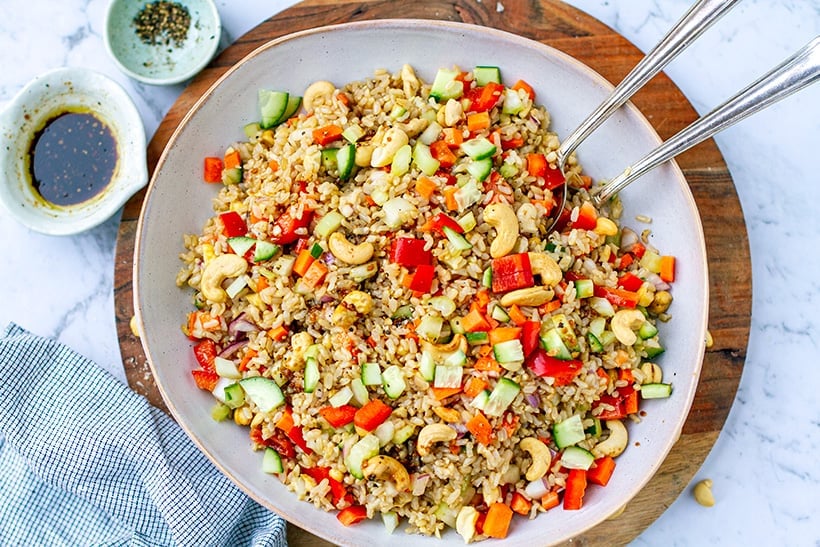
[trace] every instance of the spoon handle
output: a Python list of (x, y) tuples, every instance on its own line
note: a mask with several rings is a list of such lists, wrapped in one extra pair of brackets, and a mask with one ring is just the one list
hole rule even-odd
[(583, 121), (573, 133), (564, 140), (558, 151), (559, 163), (562, 165), (579, 144), (606, 120), (636, 92), (732, 7), (740, 0), (698, 0), (667, 34), (629, 73), (613, 91), (608, 98)]
[(820, 36), (813, 39), (809, 43), (779, 65), (710, 112), (682, 130), (613, 179), (596, 190), (593, 200), (599, 205), (645, 173), (722, 130), (813, 83), (820, 78)]

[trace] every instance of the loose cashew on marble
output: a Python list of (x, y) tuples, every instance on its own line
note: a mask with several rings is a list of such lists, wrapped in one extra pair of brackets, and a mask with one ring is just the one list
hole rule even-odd
[(547, 254), (538, 252), (529, 252), (528, 257), (530, 261), (532, 274), (540, 276), (541, 282), (543, 286), (550, 287), (557, 285), (563, 278), (563, 272), (557, 262)]
[(479, 512), (473, 507), (465, 504), (459, 511), (456, 518), (456, 532), (463, 537), (465, 543), (470, 543), (476, 534), (476, 526), (479, 516)]
[(511, 291), (503, 295), (500, 300), (500, 304), (505, 307), (514, 305), (523, 306), (539, 306), (551, 301), (554, 295), (554, 291), (550, 288), (544, 287), (528, 287), (530, 288), (519, 289)]
[(618, 341), (627, 346), (632, 346), (638, 340), (635, 331), (641, 327), (646, 319), (642, 312), (637, 309), (626, 309), (617, 311), (612, 318), (610, 322), (612, 331)]
[(594, 446), (592, 450), (593, 455), (597, 458), (605, 456), (615, 457), (619, 455), (625, 450), (628, 440), (628, 433), (626, 428), (620, 420), (606, 420), (606, 426), (609, 431), (609, 437), (605, 440)]
[(360, 315), (365, 315), (371, 312), (373, 308), (373, 304), (372, 297), (367, 293), (355, 290), (346, 295), (335, 309), (331, 318), (331, 322), (335, 325), (347, 328), (353, 325)]
[(421, 429), (417, 438), (417, 443), (416, 448), (419, 455), (424, 456), (428, 455), (433, 444), (440, 442), (449, 442), (453, 440), (457, 437), (457, 433), (455, 429), (444, 424), (438, 423), (426, 425)]
[(335, 258), (347, 264), (354, 265), (359, 265), (368, 262), (372, 257), (375, 250), (373, 244), (369, 242), (365, 242), (358, 244), (354, 244), (347, 240), (344, 234), (338, 232), (334, 232), (329, 236), (328, 243), (329, 249)]
[(320, 81), (315, 82), (308, 86), (303, 95), (302, 103), (305, 109), (309, 112), (313, 111), (316, 104), (321, 100), (325, 100), (331, 97), (335, 91), (335, 85), (328, 81)]
[(401, 148), (409, 143), (409, 137), (403, 130), (397, 127), (392, 127), (386, 131), (379, 145), (372, 151), (370, 166), (379, 168), (387, 166), (392, 162), (395, 155)]
[(703, 479), (696, 484), (693, 489), (693, 495), (696, 501), (701, 505), (706, 507), (710, 507), (714, 506), (715, 502), (714, 496), (712, 490), (713, 481), (710, 479)]
[(485, 222), (496, 229), (496, 235), (490, 246), (490, 254), (493, 258), (497, 258), (505, 256), (511, 252), (515, 246), (519, 236), (519, 223), (515, 212), (511, 205), (501, 202), (489, 204), (484, 210), (483, 217)]
[(531, 482), (542, 478), (547, 472), (552, 461), (551, 453), (548, 447), (541, 441), (534, 437), (526, 437), (520, 441), (519, 445), (522, 449), (530, 454), (532, 462), (525, 475), (526, 479)]
[(368, 480), (388, 480), (393, 482), (399, 492), (403, 492), (409, 489), (410, 483), (410, 477), (408, 472), (404, 466), (397, 460), (389, 456), (381, 455), (377, 455), (367, 460), (362, 467), (363, 476)]
[(448, 344), (435, 344), (425, 340), (420, 340), (422, 350), (430, 354), (435, 363), (441, 363), (458, 350), (467, 353), (468, 349), (468, 343), (466, 337), (462, 334), (456, 334)]
[(219, 303), (225, 302), (228, 297), (222, 286), (223, 281), (228, 278), (237, 277), (244, 274), (247, 271), (248, 265), (247, 261), (242, 257), (234, 254), (224, 254), (213, 258), (204, 268), (201, 279), (200, 288), (202, 295), (208, 300)]

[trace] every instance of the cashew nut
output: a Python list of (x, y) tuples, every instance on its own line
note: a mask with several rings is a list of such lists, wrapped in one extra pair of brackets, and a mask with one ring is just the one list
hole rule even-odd
[(456, 532), (464, 538), (465, 543), (470, 543), (476, 533), (476, 526), (479, 516), (479, 512), (473, 507), (469, 505), (465, 505), (460, 509), (456, 519)]
[(541, 441), (534, 437), (526, 437), (519, 442), (521, 449), (529, 453), (532, 459), (532, 462), (525, 475), (526, 479), (531, 482), (542, 478), (547, 472), (552, 460), (551, 454), (549, 448)]
[(715, 502), (714, 496), (711, 489), (713, 483), (711, 479), (703, 479), (694, 486), (693, 493), (695, 499), (701, 506), (710, 507), (714, 506)]
[(538, 209), (533, 203), (524, 203), (519, 208), (516, 213), (519, 225), (519, 231), (522, 233), (534, 234), (538, 232), (538, 228), (536, 223), (538, 215)]
[(637, 309), (626, 309), (617, 311), (611, 320), (611, 329), (618, 341), (627, 346), (632, 346), (637, 340), (637, 336), (635, 332), (645, 321), (645, 317), (641, 311)]
[(618, 231), (618, 227), (613, 221), (608, 218), (604, 217), (598, 217), (596, 221), (596, 225), (594, 229), (594, 232), (599, 235), (609, 236), (613, 236), (617, 235)]
[(374, 253), (374, 248), (373, 244), (369, 242), (365, 242), (355, 245), (348, 241), (344, 234), (338, 232), (334, 232), (329, 236), (328, 245), (331, 252), (337, 259), (348, 264), (355, 265), (363, 264), (370, 260)]
[(410, 483), (410, 477), (408, 472), (404, 466), (397, 460), (389, 456), (381, 455), (377, 455), (367, 460), (362, 467), (363, 476), (368, 480), (380, 479), (392, 481), (395, 485), (397, 490), (401, 492), (408, 490)]
[(453, 127), (460, 121), (463, 115), (463, 108), (461, 102), (454, 99), (449, 99), (444, 107), (444, 121), (443, 125), (447, 127)]
[(647, 308), (648, 311), (653, 314), (658, 315), (667, 311), (673, 299), (671, 293), (664, 290), (656, 292), (651, 303)]
[(406, 97), (411, 98), (417, 94), (421, 86), (412, 66), (408, 64), (403, 64), (400, 74), (404, 92)]
[(643, 373), (644, 377), (643, 383), (661, 383), (663, 378), (662, 371), (659, 365), (651, 362), (644, 362), (640, 367), (640, 371)]
[(384, 167), (390, 164), (398, 150), (409, 143), (409, 138), (403, 130), (397, 127), (393, 127), (388, 129), (383, 138), (382, 143), (373, 150), (370, 165), (373, 167)]
[(431, 446), (435, 443), (440, 442), (449, 442), (453, 440), (457, 437), (457, 433), (455, 429), (444, 424), (438, 423), (425, 425), (418, 434), (416, 447), (418, 454), (421, 456), (429, 455)]
[(511, 291), (503, 295), (500, 300), (500, 304), (505, 307), (514, 305), (523, 306), (539, 306), (553, 300), (554, 292), (551, 288), (543, 287), (531, 287), (529, 288), (519, 289)]
[(592, 450), (593, 455), (597, 458), (607, 456), (615, 457), (619, 455), (625, 450), (628, 440), (628, 433), (626, 428), (620, 420), (607, 420), (605, 423), (610, 433), (607, 439), (594, 446)]
[(308, 86), (303, 95), (302, 103), (305, 109), (309, 112), (313, 110), (315, 105), (321, 100), (323, 100), (332, 96), (336, 89), (334, 84), (328, 81), (320, 81), (315, 82)]
[(243, 274), (247, 271), (248, 265), (247, 261), (242, 257), (235, 254), (223, 254), (212, 259), (205, 267), (202, 274), (200, 288), (203, 296), (208, 300), (219, 303), (225, 302), (228, 297), (222, 286), (223, 281), (228, 278), (237, 277)]
[(557, 285), (563, 279), (563, 272), (557, 262), (547, 254), (538, 252), (529, 252), (528, 257), (530, 261), (532, 274), (540, 276), (542, 285), (549, 287)]
[(511, 205), (501, 202), (489, 204), (484, 211), (484, 221), (489, 225), (496, 228), (496, 236), (492, 242), (490, 248), (490, 253), (493, 258), (498, 258), (509, 254), (514, 248), (519, 236), (519, 225), (517, 216)]
[(307, 348), (314, 343), (314, 338), (307, 332), (304, 331), (295, 333), (291, 337), (291, 342), (292, 352), (297, 361), (301, 361)]
[(365, 315), (371, 312), (373, 308), (373, 304), (372, 297), (367, 293), (355, 290), (349, 293), (344, 297), (339, 305), (334, 310), (331, 320), (333, 324), (345, 328), (352, 326), (357, 321), (357, 315)]
[(354, 162), (356, 166), (361, 167), (369, 167), (371, 161), (373, 150), (373, 146), (364, 144), (356, 146)]
[(410, 138), (414, 138), (424, 131), (429, 126), (429, 121), (424, 118), (414, 118), (403, 123), (397, 124), (408, 136)]
[(422, 350), (428, 352), (436, 363), (441, 363), (456, 351), (460, 350), (466, 354), (468, 350), (468, 343), (466, 337), (462, 334), (456, 334), (448, 344), (434, 344), (421, 338), (420, 342)]

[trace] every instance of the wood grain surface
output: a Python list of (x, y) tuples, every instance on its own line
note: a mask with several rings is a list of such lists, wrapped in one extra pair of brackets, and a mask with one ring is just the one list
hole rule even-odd
[[(648, 486), (629, 503), (622, 515), (572, 540), (573, 545), (618, 545), (630, 542), (655, 520), (682, 493), (716, 441), (734, 399), (745, 359), (751, 315), (751, 272), (748, 240), (740, 204), (729, 172), (714, 141), (709, 140), (677, 158), (696, 200), (705, 232), (710, 278), (710, 305), (709, 328), (715, 343), (706, 353), (696, 397), (679, 441)], [(396, 17), (458, 21), (498, 28), (548, 44), (584, 62), (613, 83), (619, 82), (641, 57), (640, 51), (617, 33), (590, 16), (566, 4), (551, 0), (506, 1), (502, 12), (496, 11), (496, 2), (420, 0), (410, 2), (398, 0), (307, 0), (266, 20), (227, 48), (186, 88), (161, 123), (148, 148), (149, 169), (153, 169), (172, 132), (195, 101), (224, 72), (251, 51), (271, 39), (302, 29), (345, 22)], [(119, 230), (115, 266), (115, 312), (120, 348), (130, 387), (160, 407), (165, 408), (138, 340), (128, 325), (133, 314), (132, 271), (136, 226), (145, 192), (139, 192), (126, 205)], [(687, 99), (664, 74), (651, 80), (632, 100), (665, 140), (698, 117)], [(330, 544), (291, 525), (287, 533), (292, 546), (321, 546)]]

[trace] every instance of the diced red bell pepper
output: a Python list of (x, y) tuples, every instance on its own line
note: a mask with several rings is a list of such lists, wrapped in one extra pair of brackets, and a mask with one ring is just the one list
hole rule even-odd
[(550, 377), (554, 378), (554, 386), (563, 386), (571, 384), (573, 380), (583, 368), (583, 363), (578, 360), (562, 360), (551, 356), (543, 349), (539, 347), (527, 358), (525, 362), (528, 368), (536, 375), (540, 377)]
[(534, 285), (534, 279), (528, 253), (517, 253), (494, 259), (491, 264), (492, 272), (492, 290), (496, 293), (502, 293), (517, 289), (531, 287)]
[(193, 350), (197, 361), (199, 365), (203, 370), (215, 373), (214, 360), (218, 353), (215, 342), (210, 339), (205, 339), (194, 346)]
[(639, 259), (643, 257), (646, 251), (646, 246), (640, 242), (636, 242), (629, 248), (628, 252), (632, 254), (635, 257)]
[(548, 169), (548, 163), (544, 154), (538, 153), (531, 153), (527, 155), (527, 170), (531, 176), (540, 177), (545, 177)]
[(267, 438), (263, 438), (261, 428), (257, 427), (250, 429), (250, 436), (253, 442), (272, 448), (278, 452), (280, 456), (287, 458), (294, 458), (296, 454), (293, 443), (288, 437), (285, 432), (279, 429), (273, 429), (271, 436)]
[(582, 469), (570, 469), (566, 481), (566, 485), (564, 493), (563, 506), (565, 510), (576, 510), (581, 509), (585, 492), (587, 485), (586, 471)]
[(465, 229), (455, 220), (449, 216), (443, 213), (437, 213), (426, 222), (422, 227), (422, 231), (429, 232), (435, 232), (440, 235), (444, 235), (443, 227), (448, 227), (458, 233), (463, 234)]
[(535, 350), (539, 348), (540, 342), (540, 335), (541, 323), (538, 321), (527, 320), (522, 325), (522, 345), (525, 357), (529, 357)]
[(627, 272), (618, 279), (618, 285), (624, 289), (628, 291), (637, 292), (643, 284), (643, 280), (637, 276), (630, 272)]
[(390, 262), (409, 267), (424, 265), (430, 265), (432, 262), (432, 252), (424, 249), (426, 242), (422, 239), (407, 237), (398, 237), (392, 243), (389, 258)]
[(269, 236), (271, 242), (281, 245), (290, 244), (300, 238), (300, 234), (296, 233), (298, 229), (308, 227), (313, 217), (313, 211), (306, 209), (302, 211), (301, 216), (297, 216), (297, 207), (291, 206), (288, 210), (279, 216), (274, 223)]
[(471, 89), (467, 94), (467, 98), (471, 101), (467, 111), (470, 112), (481, 112), (488, 111), (497, 105), (504, 93), (504, 86), (498, 83), (490, 82), (484, 86)]
[(501, 139), (501, 146), (502, 150), (506, 151), (507, 150), (520, 148), (524, 145), (525, 141), (523, 137), (515, 137), (505, 140)]
[(639, 300), (638, 294), (636, 292), (613, 288), (599, 286), (595, 284), (594, 291), (595, 296), (604, 298), (615, 306), (630, 308), (635, 308)]
[(611, 478), (616, 465), (615, 459), (610, 456), (605, 456), (595, 460), (594, 465), (587, 470), (587, 480), (588, 482), (602, 486), (606, 486)]
[(352, 422), (354, 418), (357, 408), (351, 405), (342, 405), (338, 407), (328, 406), (320, 409), (319, 413), (329, 424), (335, 428), (339, 428)]
[(372, 399), (356, 411), (354, 418), (354, 424), (358, 427), (367, 431), (372, 431), (386, 420), (392, 414), (392, 408), (378, 399)]
[(191, 372), (195, 382), (196, 386), (200, 389), (208, 391), (213, 391), (216, 386), (220, 376), (214, 372), (203, 370), (193, 370)]
[(595, 229), (598, 217), (597, 212), (592, 204), (588, 202), (584, 202), (580, 207), (578, 216), (576, 220), (572, 222), (571, 227), (576, 229), (591, 230)]
[(308, 446), (304, 440), (302, 428), (294, 424), (291, 407), (286, 407), (282, 416), (276, 424), (276, 427), (283, 432), (284, 432), (288, 439), (298, 446), (307, 454), (311, 454), (314, 452)]
[(457, 157), (444, 140), (439, 140), (430, 144), (430, 152), (434, 159), (438, 160), (442, 168), (450, 168), (456, 163)]
[(314, 142), (322, 146), (324, 146), (341, 138), (343, 131), (343, 127), (333, 124), (315, 129), (312, 131)]
[(409, 278), (406, 284), (407, 288), (415, 292), (427, 293), (431, 292), (433, 280), (435, 279), (435, 267), (431, 265), (423, 265), (416, 266), (415, 272), (407, 274)]
[(563, 185), (565, 178), (563, 174), (560, 169), (554, 168), (548, 165), (544, 175), (543, 174), (544, 182), (544, 189), (553, 190)]
[(205, 182), (212, 183), (222, 182), (223, 160), (218, 157), (206, 157), (204, 160), (204, 171), (203, 178)]
[(247, 232), (247, 225), (241, 215), (235, 211), (230, 211), (220, 214), (219, 218), (223, 226), (223, 232), (226, 237), (235, 237), (244, 236)]
[(606, 409), (595, 415), (602, 420), (607, 420), (622, 419), (627, 416), (622, 399), (608, 394), (603, 394), (593, 405), (592, 409), (596, 409), (600, 406), (605, 404), (614, 408), (610, 409)]
[(318, 484), (323, 480), (327, 480), (330, 488), (332, 502), (337, 508), (341, 502), (345, 500), (348, 504), (352, 504), (352, 497), (343, 483), (330, 476), (330, 468), (318, 466), (313, 468), (307, 467), (301, 467), (301, 472), (311, 477)]
[(348, 526), (356, 524), (367, 518), (367, 508), (361, 505), (353, 505), (344, 509), (343, 509), (337, 514), (337, 518), (344, 526)]

